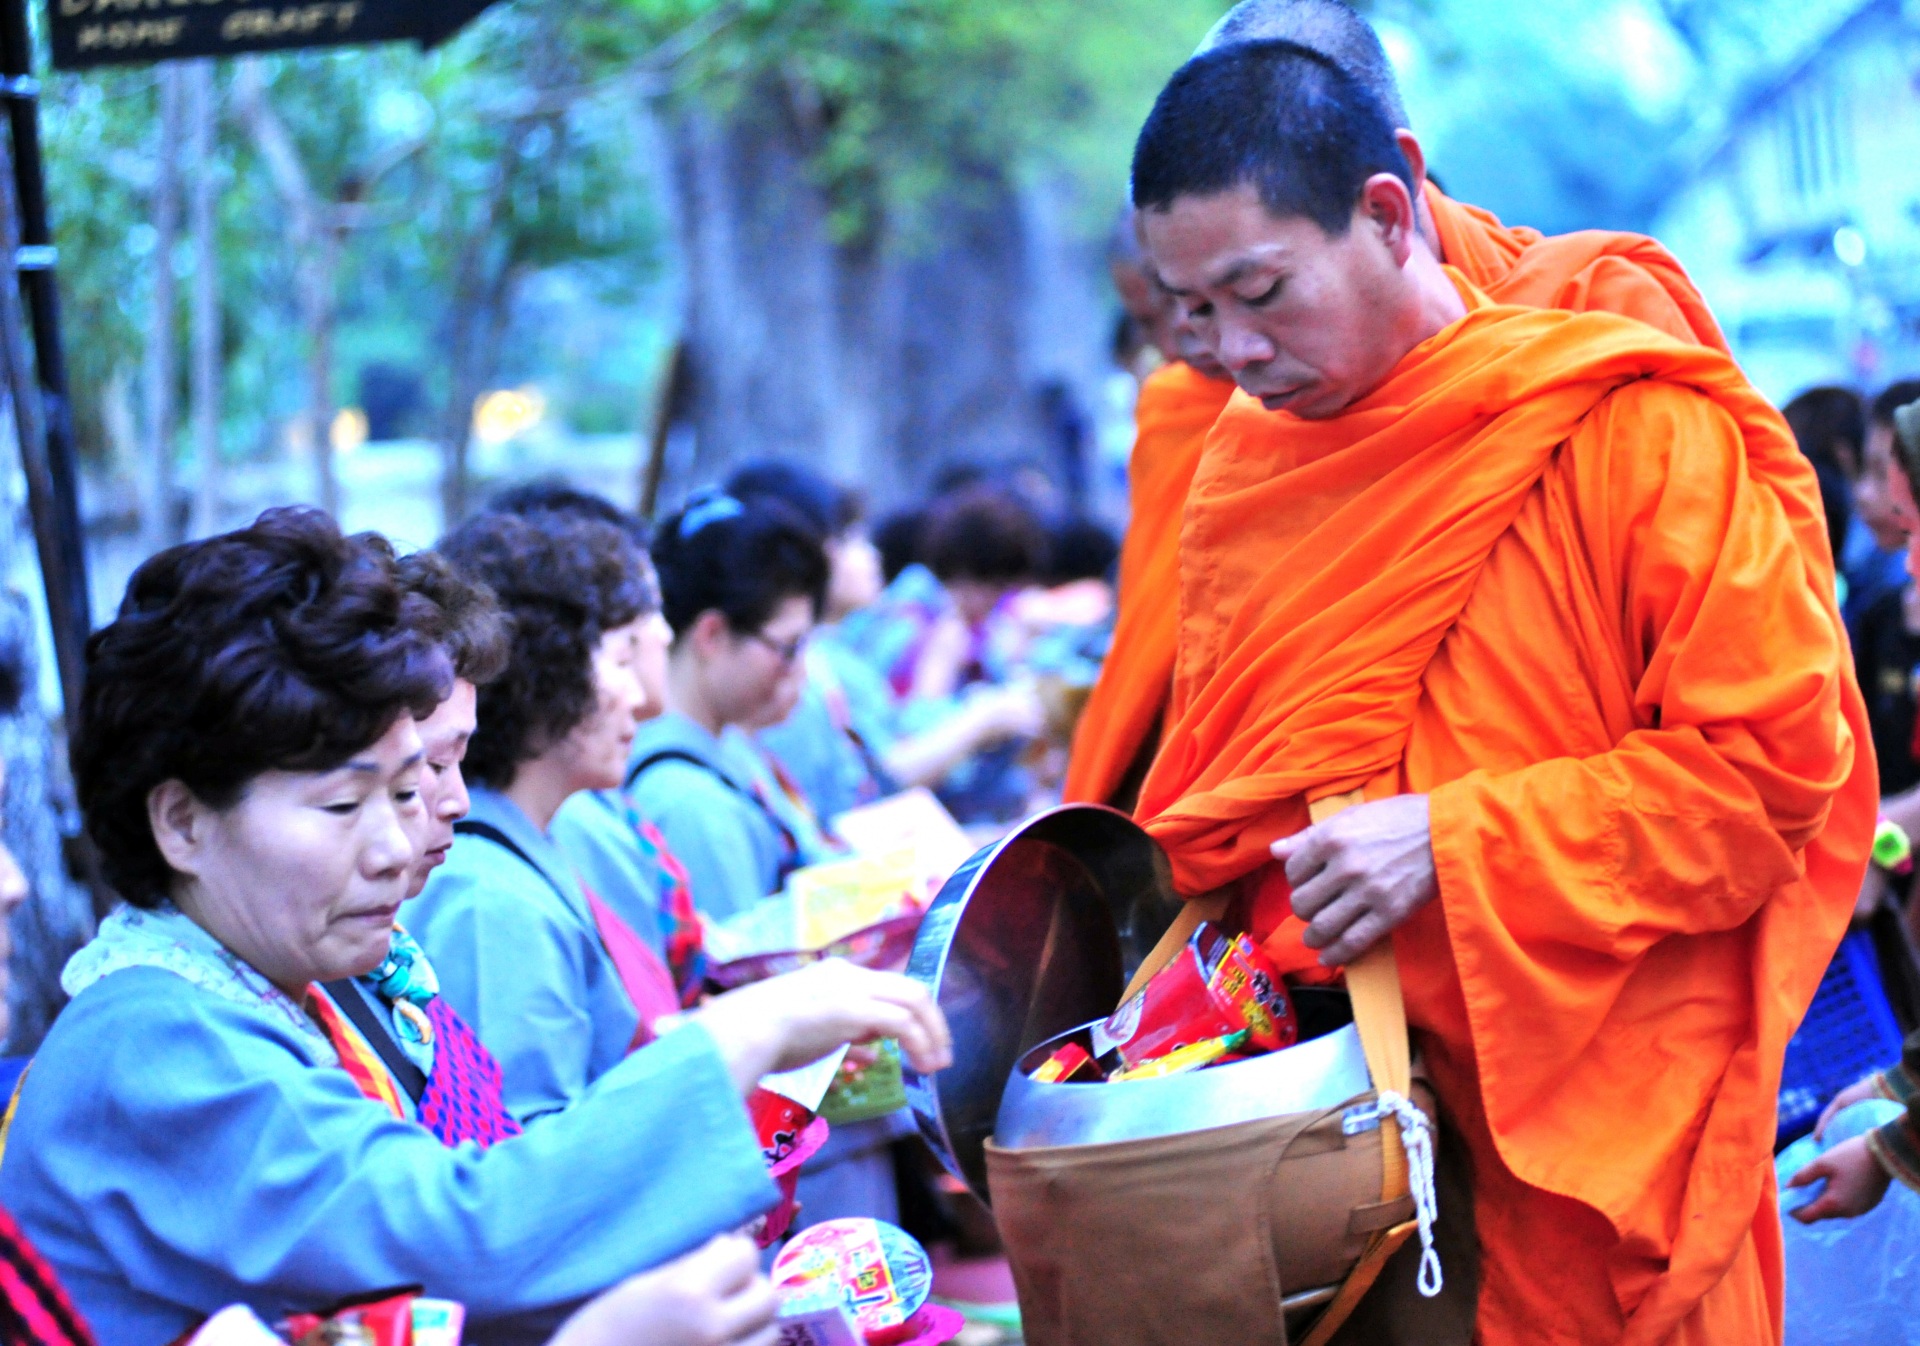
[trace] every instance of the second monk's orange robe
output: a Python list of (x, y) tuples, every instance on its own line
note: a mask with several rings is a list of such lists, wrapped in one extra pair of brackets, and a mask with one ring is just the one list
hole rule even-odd
[(1117, 616), (1109, 652), (1077, 727), (1063, 793), (1067, 802), (1112, 802), (1143, 752), (1152, 751), (1173, 674), (1178, 608), (1178, 538), (1184, 503), (1208, 431), (1236, 388), (1232, 380), (1209, 377), (1183, 361), (1163, 365), (1142, 383), (1136, 408), (1136, 439), (1129, 465), (1130, 518), (1119, 562)]
[[(1142, 386), (1137, 413), (1137, 440), (1130, 466), (1131, 517), (1121, 558), (1117, 621), (1109, 654), (1076, 731), (1063, 794), (1068, 802), (1111, 802), (1142, 752), (1151, 752), (1168, 696), (1177, 634), (1177, 548), (1181, 513), (1208, 429), (1234, 389), (1230, 382), (1207, 378), (1182, 363), (1160, 369)], [(1425, 198), (1439, 235), (1443, 261), (1460, 269), (1468, 280), (1498, 303), (1581, 312), (1602, 311), (1635, 318), (1675, 337), (1725, 351), (1726, 343), (1706, 304), (1671, 254), (1655, 240), (1639, 234), (1593, 230), (1551, 237), (1524, 227), (1507, 227), (1487, 211), (1453, 201), (1428, 183)]]
[(1471, 312), (1409, 354), (1380, 387), (1335, 419), (1307, 423), (1237, 395), (1215, 425), (1190, 493), (1182, 545), (1182, 632), (1170, 723), (1138, 812), (1172, 857), (1180, 890), (1193, 895), (1244, 880), (1253, 930), (1282, 964), (1310, 964), (1270, 842), (1307, 824), (1306, 801), (1364, 785), (1369, 797), (1426, 794), (1439, 894), (1394, 936), (1411, 1023), (1443, 1104), (1471, 1158), (1483, 1254), (1480, 1341), (1758, 1346), (1779, 1337), (1781, 1265), (1770, 1154), (1782, 1055), (1846, 923), (1864, 866), (1877, 802), (1870, 742), (1840, 619), (1815, 480), (1784, 424), (1726, 357), (1617, 318), (1493, 306), (1454, 274)]

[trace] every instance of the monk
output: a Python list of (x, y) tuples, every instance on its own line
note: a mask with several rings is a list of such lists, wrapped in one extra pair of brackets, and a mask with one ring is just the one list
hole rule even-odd
[(1119, 561), (1117, 616), (1109, 653), (1078, 724), (1063, 793), (1068, 802), (1102, 802), (1130, 810), (1160, 735), (1160, 723), (1172, 678), (1178, 602), (1177, 544), (1182, 509), (1204, 438), (1237, 386), (1198, 340), (1140, 251), (1131, 210), (1115, 234), (1108, 262), (1125, 309), (1165, 362), (1143, 381), (1135, 407), (1136, 439), (1129, 463), (1130, 518)]
[[(1282, 966), (1336, 968), (1390, 937), (1417, 1046), (1471, 1165), (1482, 1259), (1477, 1339), (1492, 1346), (1523, 1342), (1755, 1345), (1781, 1337), (1781, 1260), (1770, 1151), (1783, 1052), (1844, 929), (1864, 867), (1875, 807), (1873, 754), (1839, 616), (1817, 485), (1784, 424), (1724, 354), (1619, 317), (1504, 306), (1420, 244), (1415, 174), (1381, 104), (1331, 61), (1293, 43), (1256, 41), (1197, 56), (1163, 90), (1134, 150), (1133, 197), (1156, 271), (1240, 389), (1210, 433), (1190, 490), (1180, 546), (1180, 640), (1165, 740), (1142, 789), (1138, 816), (1169, 852), (1182, 894), (1235, 893), (1238, 913)], [(1307, 804), (1358, 789), (1367, 800), (1310, 827)]]
[[(1576, 311), (1605, 311), (1639, 319), (1677, 338), (1725, 351), (1726, 343), (1705, 302), (1669, 251), (1650, 238), (1626, 232), (1584, 231), (1557, 237), (1503, 224), (1489, 212), (1451, 200), (1425, 178), (1425, 156), (1413, 132), (1391, 66), (1371, 25), (1340, 0), (1242, 0), (1206, 35), (1201, 53), (1252, 40), (1293, 40), (1327, 57), (1364, 86), (1384, 106), (1415, 182), (1421, 244), (1499, 303)], [(1168, 365), (1143, 385), (1136, 413), (1137, 439), (1130, 467), (1131, 520), (1121, 559), (1118, 615), (1110, 654), (1077, 728), (1064, 798), (1133, 808), (1141, 772), (1158, 745), (1171, 676), (1177, 615), (1176, 556), (1181, 511), (1210, 421), (1224, 405), (1232, 386), (1188, 335), (1181, 365)], [(1149, 269), (1116, 264), (1116, 284), (1130, 310), (1137, 304), (1149, 311), (1166, 296)], [(1179, 339), (1178, 313), (1151, 319)]]

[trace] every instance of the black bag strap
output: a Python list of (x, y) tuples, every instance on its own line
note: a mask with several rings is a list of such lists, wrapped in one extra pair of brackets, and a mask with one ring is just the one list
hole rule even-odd
[(657, 764), (668, 761), (677, 761), (692, 765), (706, 772), (735, 794), (751, 803), (777, 829), (784, 841), (788, 855), (793, 857), (793, 865), (782, 865), (783, 870), (790, 870), (803, 853), (798, 839), (792, 830), (758, 794), (742, 786), (712, 763), (684, 749), (668, 748), (648, 753), (629, 769), (625, 787), (631, 790), (645, 772)]
[(350, 978), (322, 982), (323, 988), (359, 1030), (393, 1075), (418, 1105), (423, 1099), (427, 1086), (427, 1077), (405, 1053), (367, 999), (358, 983)]
[(502, 830), (490, 823), (469, 818), (456, 821), (453, 828), (456, 834), (480, 837), (506, 850), (541, 877), (569, 908), (574, 907), (574, 901), (554, 878), (529, 855), (527, 851)]

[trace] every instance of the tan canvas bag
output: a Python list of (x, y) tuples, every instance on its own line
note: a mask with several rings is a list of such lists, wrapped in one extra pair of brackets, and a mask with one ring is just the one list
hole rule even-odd
[[(987, 1144), (989, 1191), (1018, 1287), (1025, 1339), (1033, 1346), (1128, 1346), (1187, 1341), (1328, 1344), (1393, 1262), (1400, 1281), (1418, 1282), (1420, 1294), (1396, 1283), (1391, 1314), (1370, 1311), (1367, 1341), (1467, 1342), (1472, 1329), (1471, 1221), (1463, 1202), (1450, 1204), (1445, 1276), (1436, 1248), (1420, 1234), (1422, 1206), (1432, 1235), (1435, 1185), (1431, 1094), (1413, 1078), (1404, 1008), (1391, 942), (1383, 942), (1347, 969), (1346, 982), (1375, 1091), (1332, 1108), (1144, 1140), (1012, 1150)], [(1191, 901), (1135, 974), (1128, 996), (1178, 952), (1201, 921), (1221, 915), (1225, 902)], [(1359, 799), (1358, 792), (1316, 805), (1315, 822)], [(1399, 1110), (1376, 1115), (1382, 1093), (1403, 1101)], [(1454, 1294), (1433, 1296), (1447, 1277), (1457, 1280)], [(1411, 1166), (1401, 1122), (1415, 1149)]]

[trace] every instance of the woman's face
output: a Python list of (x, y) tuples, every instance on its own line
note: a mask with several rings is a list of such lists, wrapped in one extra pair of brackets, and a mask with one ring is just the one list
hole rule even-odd
[(148, 802), (157, 844), (178, 874), (175, 896), (182, 910), (229, 949), (290, 994), (301, 995), (310, 983), (367, 973), (386, 956), (398, 907), (407, 894), (427, 830), (426, 810), (419, 789), (424, 757), (414, 718), (402, 715), (378, 741), (333, 771), (269, 771), (251, 781), (241, 799), (224, 810), (209, 809), (175, 780), (156, 787)]
[(826, 548), (830, 563), (830, 576), (824, 621), (833, 622), (871, 605), (885, 588), (879, 552), (863, 529), (854, 527), (828, 541)]
[(641, 719), (653, 718), (663, 713), (666, 705), (669, 658), (674, 637), (672, 629), (664, 615), (656, 612), (640, 619), (637, 641), (636, 670), (645, 699), (645, 704), (641, 712)]
[(452, 825), (469, 811), (470, 797), (464, 783), (462, 764), (471, 738), (476, 729), (477, 688), (465, 678), (455, 678), (451, 694), (439, 704), (431, 715), (417, 723), (424, 756), (421, 792), (426, 818), (426, 831), (407, 896), (416, 896), (423, 888), (432, 870), (442, 864), (455, 835)]
[(719, 641), (705, 671), (709, 703), (715, 707), (724, 723), (756, 728), (784, 719), (798, 699), (804, 675), (804, 643), (816, 620), (813, 605), (807, 597), (795, 594), (783, 600), (766, 623), (755, 633), (726, 632)]
[(574, 789), (614, 789), (622, 783), (637, 725), (646, 714), (650, 699), (642, 678), (647, 616), (604, 632), (594, 653), (593, 668), (596, 703), (589, 715), (548, 751), (557, 754), (566, 779)]

